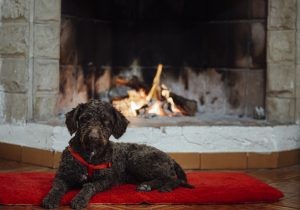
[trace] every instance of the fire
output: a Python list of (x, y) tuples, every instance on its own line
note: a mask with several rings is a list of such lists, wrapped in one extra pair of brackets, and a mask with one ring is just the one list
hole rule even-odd
[(158, 101), (154, 102), (150, 107), (149, 105), (148, 112), (150, 114), (155, 114), (161, 116), (166, 116), (168, 115), (164, 109), (163, 108), (163, 103), (161, 101)]
[[(150, 115), (169, 116), (182, 116), (184, 113), (176, 105), (172, 97), (171, 98), (171, 93), (169, 89), (164, 85), (160, 83), (160, 77), (162, 72), (163, 66), (162, 64), (159, 64), (157, 68), (156, 74), (153, 80), (152, 86), (147, 95), (145, 89), (139, 89), (138, 91), (132, 90), (128, 91), (128, 98), (124, 101), (115, 102), (114, 104), (119, 107), (121, 103), (129, 101), (130, 106), (128, 107), (131, 111), (123, 110), (123, 113), (132, 113), (133, 116), (142, 115), (146, 116), (150, 114)], [(125, 85), (123, 81), (118, 80), (120, 85), (121, 84)]]
[(160, 91), (154, 95), (158, 95), (160, 97), (152, 98), (148, 101), (147, 97), (149, 96), (144, 89), (139, 89), (138, 91), (132, 90), (128, 90), (128, 98), (120, 100), (114, 100), (113, 105), (120, 110), (127, 116), (145, 116), (149, 115), (154, 116), (182, 116), (183, 112), (178, 108), (174, 102), (172, 97), (170, 97), (170, 92), (166, 86), (162, 85), (159, 89)]
[(109, 70), (105, 70), (101, 77), (97, 78), (94, 71), (90, 71), (84, 78), (83, 70), (82, 67), (67, 66), (61, 71), (60, 80), (61, 87), (60, 97), (58, 105), (59, 112), (62, 113), (73, 106), (86, 101), (90, 98), (98, 98), (112, 103), (114, 107), (121, 111), (126, 117), (139, 116), (147, 117), (160, 116), (174, 116), (193, 115), (197, 107), (196, 102), (177, 95), (164, 85), (160, 83), (160, 77), (163, 65), (159, 64), (151, 88), (145, 85), (143, 81), (134, 76), (129, 80), (117, 75), (113, 80), (112, 85), (110, 82), (111, 75)]

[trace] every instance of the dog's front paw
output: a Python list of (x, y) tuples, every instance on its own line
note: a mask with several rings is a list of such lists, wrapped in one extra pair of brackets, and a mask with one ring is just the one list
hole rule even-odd
[(88, 203), (88, 202), (84, 197), (80, 196), (76, 196), (71, 202), (70, 206), (72, 207), (70, 208), (77, 209), (81, 209), (86, 207)]
[(50, 195), (48, 195), (43, 199), (42, 203), (42, 207), (45, 208), (50, 209), (57, 208), (59, 205), (59, 203), (56, 198)]
[(147, 192), (152, 190), (150, 185), (146, 184), (141, 184), (136, 187), (136, 191), (138, 191)]

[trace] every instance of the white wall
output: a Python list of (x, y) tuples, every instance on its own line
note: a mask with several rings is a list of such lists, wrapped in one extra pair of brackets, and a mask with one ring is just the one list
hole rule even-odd
[[(173, 126), (157, 128), (151, 127), (129, 127), (124, 135), (118, 141), (111, 137), (112, 141), (141, 143), (154, 146), (166, 152), (258, 152), (265, 153), (290, 150), (300, 148), (300, 125), (285, 125), (281, 126), (261, 126), (259, 127), (249, 126)], [(65, 127), (45, 125), (32, 123), (22, 125), (8, 124), (0, 124), (0, 141), (8, 143), (50, 150), (61, 151), (67, 146), (71, 137)]]

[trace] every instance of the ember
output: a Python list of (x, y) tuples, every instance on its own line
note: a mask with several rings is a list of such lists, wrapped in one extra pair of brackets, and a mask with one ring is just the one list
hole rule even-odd
[[(193, 100), (189, 100), (177, 95), (173, 93), (164, 85), (160, 83), (160, 77), (162, 72), (163, 66), (162, 64), (159, 64), (157, 68), (156, 74), (153, 80), (152, 86), (148, 94), (146, 94), (147, 90), (142, 88), (138, 88), (137, 90), (132, 89), (127, 91), (128, 97), (121, 99), (117, 99), (121, 97), (116, 96), (116, 99), (112, 100), (113, 105), (122, 112), (125, 116), (135, 116), (152, 117), (157, 115), (162, 116), (173, 116), (194, 115), (197, 110), (197, 102)], [(135, 78), (136, 83), (132, 83), (133, 81), (131, 80), (127, 82), (123, 79), (118, 78), (116, 80), (120, 88), (118, 89), (130, 86), (136, 87), (140, 85), (137, 85), (143, 83)], [(178, 100), (178, 104), (174, 102)]]

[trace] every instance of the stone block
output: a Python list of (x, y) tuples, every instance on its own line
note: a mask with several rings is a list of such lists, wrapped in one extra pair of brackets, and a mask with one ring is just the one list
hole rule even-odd
[(285, 63), (286, 62), (282, 63), (274, 64), (270, 63), (268, 66), (267, 75), (268, 73), (267, 80), (267, 91), (266, 91), (268, 96), (277, 97), (294, 97), (295, 95), (295, 67), (294, 63), (289, 62)]
[(0, 64), (1, 68), (0, 73), (0, 85), (1, 83), (3, 89), (7, 92), (14, 92), (23, 93), (27, 92), (28, 86), (28, 76), (27, 63), (25, 59), (6, 59), (6, 58), (0, 60)]
[(41, 121), (45, 121), (50, 119), (54, 117), (55, 113), (55, 110), (57, 102), (57, 94), (46, 94), (44, 95), (37, 95), (35, 99), (34, 106), (34, 120)]
[(270, 0), (269, 3), (269, 12), (268, 27), (270, 30), (277, 29), (295, 29), (296, 25), (296, 15), (297, 13), (296, 0)]
[(2, 120), (3, 122), (16, 123), (23, 123), (26, 121), (27, 113), (27, 96), (26, 94), (14, 93), (3, 93), (5, 94), (0, 94), (4, 96), (2, 97), (1, 95), (1, 100), (3, 100), (3, 103), (1, 103), (0, 110), (3, 119)]
[[(300, 27), (298, 31), (297, 29), (296, 36), (296, 64), (300, 65)], [(299, 13), (300, 15), (300, 10)], [(299, 3), (300, 5), (300, 2)]]
[(59, 55), (60, 27), (59, 23), (48, 23), (46, 24), (35, 24), (34, 29), (35, 33), (34, 38), (34, 56), (37, 57), (44, 57), (48, 58), (59, 59)]
[(295, 76), (296, 78), (295, 77), (296, 89), (295, 87), (296, 94), (295, 94), (297, 99), (300, 99), (300, 65), (297, 65), (296, 68), (295, 72), (296, 71)]
[(201, 156), (201, 169), (246, 169), (247, 167), (247, 154), (245, 153), (241, 153), (235, 152), (237, 153), (202, 153)]
[(227, 101), (226, 108), (226, 114), (230, 115), (243, 116), (245, 115), (246, 99), (247, 76), (248, 71), (241, 70), (235, 71), (237, 70), (230, 70), (232, 71), (228, 71), (228, 73), (226, 76), (226, 82), (227, 84), (225, 88), (226, 100)]
[(294, 61), (295, 59), (295, 47), (296, 49), (295, 42), (295, 31), (293, 30), (288, 30), (284, 31), (269, 31), (268, 34), (268, 50), (267, 60), (269, 63), (274, 62), (274, 63), (284, 61)]
[(43, 150), (35, 148), (27, 147), (22, 147), (21, 160), (22, 162), (27, 163), (43, 166), (49, 167), (53, 167), (54, 152), (53, 151)]
[(250, 1), (250, 4), (252, 8), (251, 11), (253, 19), (254, 18), (265, 18), (267, 15), (267, 9), (266, 11), (267, 5), (268, 5), (266, 0), (254, 0)]
[(295, 120), (299, 125), (300, 123), (300, 99), (296, 99), (296, 105), (295, 116), (296, 120)]
[(266, 102), (267, 120), (270, 122), (283, 124), (286, 123), (294, 123), (295, 121), (295, 99), (291, 98), (281, 98), (271, 97), (267, 97)]
[(199, 169), (201, 168), (200, 163), (201, 165), (200, 157), (201, 159), (201, 155), (198, 153), (167, 153), (184, 169)]
[(299, 164), (300, 162), (300, 150), (299, 148), (297, 149), (290, 150), (286, 151), (283, 151), (279, 152), (278, 165), (278, 167), (285, 167)]
[(35, 59), (34, 64), (34, 85), (36, 90), (39, 91), (57, 91), (59, 87), (59, 61), (57, 60), (43, 59)]
[(61, 0), (39, 0), (35, 1), (35, 21), (40, 21), (51, 20), (58, 21), (60, 20), (60, 16), (61, 8), (60, 9), (61, 4)]
[(246, 98), (246, 114), (249, 118), (254, 116), (254, 110), (256, 106), (259, 106), (264, 107), (265, 95), (265, 72), (264, 68), (259, 70), (252, 70), (247, 73), (247, 79)]
[(3, 0), (0, 10), (2, 11), (1, 16), (2, 21), (27, 21), (29, 20), (29, 16), (30, 0)]
[(295, 4), (297, 4), (297, 13), (296, 28), (299, 29), (300, 29), (300, 14), (299, 16), (300, 12), (300, 2), (299, 1)]
[(247, 154), (247, 168), (251, 169), (260, 168), (275, 168), (277, 167), (278, 157), (279, 156), (278, 152), (266, 153), (257, 153), (251, 152)]
[(19, 57), (17, 56), (25, 57), (28, 53), (27, 54), (28, 48), (28, 44), (29, 36), (28, 25), (26, 24), (3, 24), (1, 25), (0, 26), (0, 55), (4, 56), (8, 56)]

